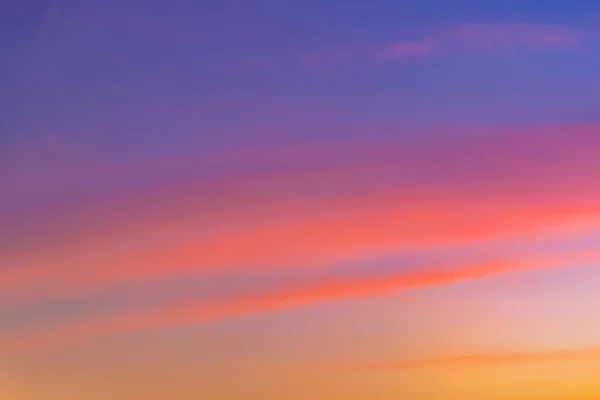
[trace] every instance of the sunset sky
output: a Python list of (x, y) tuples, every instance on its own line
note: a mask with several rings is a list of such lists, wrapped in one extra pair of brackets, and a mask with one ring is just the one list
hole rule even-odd
[(589, 400), (600, 398), (600, 4), (597, 0), (303, 0), (5, 0), (0, 3), (0, 400)]

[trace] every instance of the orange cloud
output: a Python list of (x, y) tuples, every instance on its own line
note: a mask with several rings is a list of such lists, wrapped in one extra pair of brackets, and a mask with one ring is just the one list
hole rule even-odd
[(600, 362), (600, 347), (589, 347), (591, 348), (567, 349), (558, 349), (541, 351), (519, 352), (499, 353), (477, 354), (435, 358), (427, 359), (375, 364), (369, 367), (372, 369), (377, 370), (410, 369), (443, 366), (479, 366), (520, 363), (542, 363), (568, 361), (589, 361)]
[(184, 302), (136, 312), (126, 311), (102, 317), (88, 317), (60, 327), (37, 331), (29, 335), (24, 335), (7, 346), (16, 351), (32, 350), (67, 343), (84, 338), (114, 334), (166, 326), (194, 323), (220, 318), (275, 311), (327, 301), (381, 295), (395, 291), (423, 287), (448, 284), (487, 277), (503, 273), (595, 262), (600, 259), (600, 249), (592, 248), (565, 253), (555, 257), (541, 256), (531, 256), (523, 260), (494, 259), (486, 261), (472, 262), (466, 265), (447, 264), (417, 272), (406, 272), (383, 276), (359, 277), (333, 277), (319, 281), (297, 282), (267, 290), (236, 294), (216, 301)]

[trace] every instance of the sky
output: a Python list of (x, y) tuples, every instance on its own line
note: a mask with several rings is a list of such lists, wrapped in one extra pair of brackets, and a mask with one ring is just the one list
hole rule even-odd
[(0, 9), (0, 400), (260, 400), (496, 400), (500, 399), (577, 400), (600, 398), (600, 340), (600, 185), (600, 2), (581, 0), (276, 1), (272, 0), (3, 0)]

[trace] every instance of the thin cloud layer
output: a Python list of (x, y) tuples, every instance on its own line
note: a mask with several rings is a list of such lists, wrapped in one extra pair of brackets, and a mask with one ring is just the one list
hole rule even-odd
[(462, 45), (469, 47), (488, 47), (501, 45), (516, 46), (523, 45), (535, 48), (570, 48), (579, 46), (583, 40), (583, 36), (581, 32), (570, 27), (553, 25), (534, 24), (524, 23), (506, 23), (486, 24), (469, 23), (455, 26), (447, 30), (450, 40), (458, 41)]
[[(58, 292), (65, 294), (105, 288), (113, 284), (151, 280), (172, 276), (242, 270), (246, 271), (291, 268), (308, 268), (373, 256), (515, 238), (540, 237), (547, 229), (568, 231), (578, 224), (585, 230), (599, 227), (600, 205), (598, 201), (600, 170), (597, 155), (600, 148), (596, 126), (566, 126), (556, 128), (524, 129), (498, 133), (494, 136), (464, 138), (440, 146), (418, 145), (362, 152), (350, 148), (351, 157), (332, 166), (318, 163), (297, 169), (274, 173), (266, 171), (239, 176), (227, 175), (207, 185), (192, 183), (158, 186), (103, 203), (91, 201), (82, 208), (43, 215), (25, 231), (37, 232), (43, 247), (31, 239), (20, 249), (10, 249), (1, 256), (5, 267), (0, 272), (0, 286), (9, 291), (37, 294), (38, 298)], [(138, 243), (134, 246), (122, 246), (123, 241)]]
[(598, 54), (600, 31), (594, 24), (600, 2), (536, 2), (463, 0), (258, 2), (230, 1), (117, 0), (55, 1), (50, 7), (12, 0), (7, 14), (0, 15), (0, 68), (0, 115), (6, 109), (0, 148), (0, 398), (113, 400), (188, 399), (389, 399), (597, 398), (600, 324), (596, 317), (600, 275), (600, 139)]
[(379, 371), (423, 368), (451, 366), (479, 367), (512, 364), (537, 363), (549, 363), (571, 361), (600, 362), (600, 347), (590, 347), (588, 348), (566, 349), (559, 349), (523, 352), (492, 353), (484, 354), (476, 354), (446, 357), (407, 361), (384, 363), (371, 365), (370, 369)]
[(581, 48), (585, 41), (584, 33), (575, 27), (545, 24), (523, 23), (465, 23), (452, 26), (426, 29), (421, 39), (413, 40), (402, 40), (375, 48), (356, 48), (324, 49), (297, 55), (288, 58), (258, 57), (248, 60), (242, 65), (242, 69), (257, 69), (274, 70), (289, 65), (299, 64), (309, 67), (321, 67), (338, 63), (359, 62), (375, 60), (386, 61), (427, 57), (461, 51), (479, 51), (501, 53), (521, 50), (532, 51), (576, 49)]
[(550, 257), (546, 255), (531, 255), (521, 259), (504, 259), (494, 258), (486, 260), (472, 261), (465, 264), (450, 263), (427, 268), (419, 272), (404, 272), (390, 275), (354, 278), (345, 276), (331, 277), (321, 281), (304, 283), (298, 282), (262, 291), (233, 295), (218, 301), (185, 302), (178, 304), (168, 304), (155, 308), (132, 312), (121, 311), (107, 316), (85, 317), (71, 321), (65, 321), (57, 326), (46, 329), (39, 329), (31, 334), (20, 334), (17, 339), (6, 344), (8, 349), (16, 352), (38, 350), (92, 337), (124, 333), (154, 328), (202, 322), (221, 318), (276, 311), (328, 301), (383, 295), (394, 291), (449, 284), (470, 280), (479, 279), (504, 273), (596, 263), (600, 260), (600, 250), (595, 248), (586, 248)]

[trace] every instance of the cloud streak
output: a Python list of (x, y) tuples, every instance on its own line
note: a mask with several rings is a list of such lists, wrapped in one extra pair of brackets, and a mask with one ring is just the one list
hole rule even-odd
[(132, 332), (140, 330), (202, 322), (222, 318), (277, 311), (329, 301), (364, 297), (379, 296), (396, 291), (448, 284), (479, 279), (504, 273), (528, 271), (539, 269), (570, 266), (598, 262), (600, 258), (600, 250), (595, 248), (586, 248), (550, 257), (546, 255), (531, 255), (522, 259), (490, 258), (486, 260), (472, 261), (465, 264), (449, 263), (436, 265), (417, 272), (403, 272), (382, 276), (360, 277), (334, 277), (308, 282), (296, 282), (264, 290), (236, 294), (214, 301), (187, 301), (134, 312), (121, 310), (115, 314), (83, 318), (72, 321), (63, 321), (63, 325), (40, 329), (30, 334), (21, 334), (17, 339), (6, 344), (9, 351), (33, 351), (94, 337)]
[(571, 361), (583, 361), (600, 362), (600, 347), (588, 347), (589, 348), (543, 350), (537, 351), (475, 354), (417, 360), (383, 363), (371, 365), (369, 369), (377, 371), (411, 369), (437, 367), (452, 366), (478, 367), (510, 364), (549, 363)]
[(457, 42), (460, 46), (479, 48), (488, 48), (499, 45), (512, 46), (526, 46), (538, 49), (551, 48), (569, 48), (578, 47), (583, 41), (582, 33), (575, 29), (564, 26), (536, 24), (522, 23), (507, 23), (485, 24), (469, 23), (452, 27), (447, 30), (447, 36), (449, 40)]
[[(34, 290), (40, 296), (62, 293), (67, 294), (102, 288), (118, 283), (158, 279), (162, 277), (213, 272), (299, 267), (304, 268), (405, 251), (423, 250), (486, 241), (538, 236), (549, 228), (565, 230), (576, 222), (588, 228), (599, 227), (600, 207), (598, 202), (600, 174), (598, 130), (597, 126), (565, 126), (552, 128), (500, 130), (490, 137), (470, 137), (438, 145), (382, 146), (363, 152), (347, 145), (347, 159), (333, 164), (310, 162), (303, 168), (223, 176), (210, 185), (193, 182), (155, 187), (106, 202), (91, 202), (83, 208), (42, 216), (25, 231), (36, 232), (47, 245), (40, 247), (30, 240), (21, 250), (6, 251), (1, 255), (0, 288), (32, 293), (29, 287), (47, 286), (51, 292)], [(136, 245), (124, 245), (130, 241), (138, 241)]]
[(180, 275), (241, 270), (257, 270), (307, 267), (349, 261), (379, 254), (432, 249), (478, 241), (507, 239), (542, 234), (543, 229), (567, 225), (577, 222), (583, 226), (598, 227), (600, 212), (600, 205), (580, 206), (521, 206), (471, 205), (442, 200), (441, 204), (427, 204), (425, 199), (420, 205), (398, 210), (393, 205), (402, 198), (388, 197), (359, 206), (351, 201), (346, 209), (313, 211), (285, 223), (268, 226), (251, 226), (208, 236), (183, 239), (140, 250), (128, 247), (101, 253), (95, 259), (92, 253), (83, 252), (72, 256), (55, 256), (45, 253), (28, 254), (9, 268), (0, 271), (0, 285), (6, 288), (17, 285), (24, 288), (36, 282), (49, 284), (53, 291), (63, 294), (103, 288), (115, 283), (136, 282)]
[(498, 23), (467, 23), (431, 29), (427, 29), (420, 39), (403, 40), (371, 48), (322, 49), (289, 57), (258, 57), (249, 60), (242, 65), (242, 70), (267, 69), (272, 70), (291, 65), (301, 65), (309, 67), (321, 67), (333, 64), (366, 61), (366, 60), (389, 61), (397, 59), (408, 59), (428, 57), (462, 51), (480, 51), (498, 53), (517, 50), (538, 51), (553, 49), (560, 50), (581, 48), (585, 40), (583, 33), (575, 27), (546, 24), (502, 22)]

